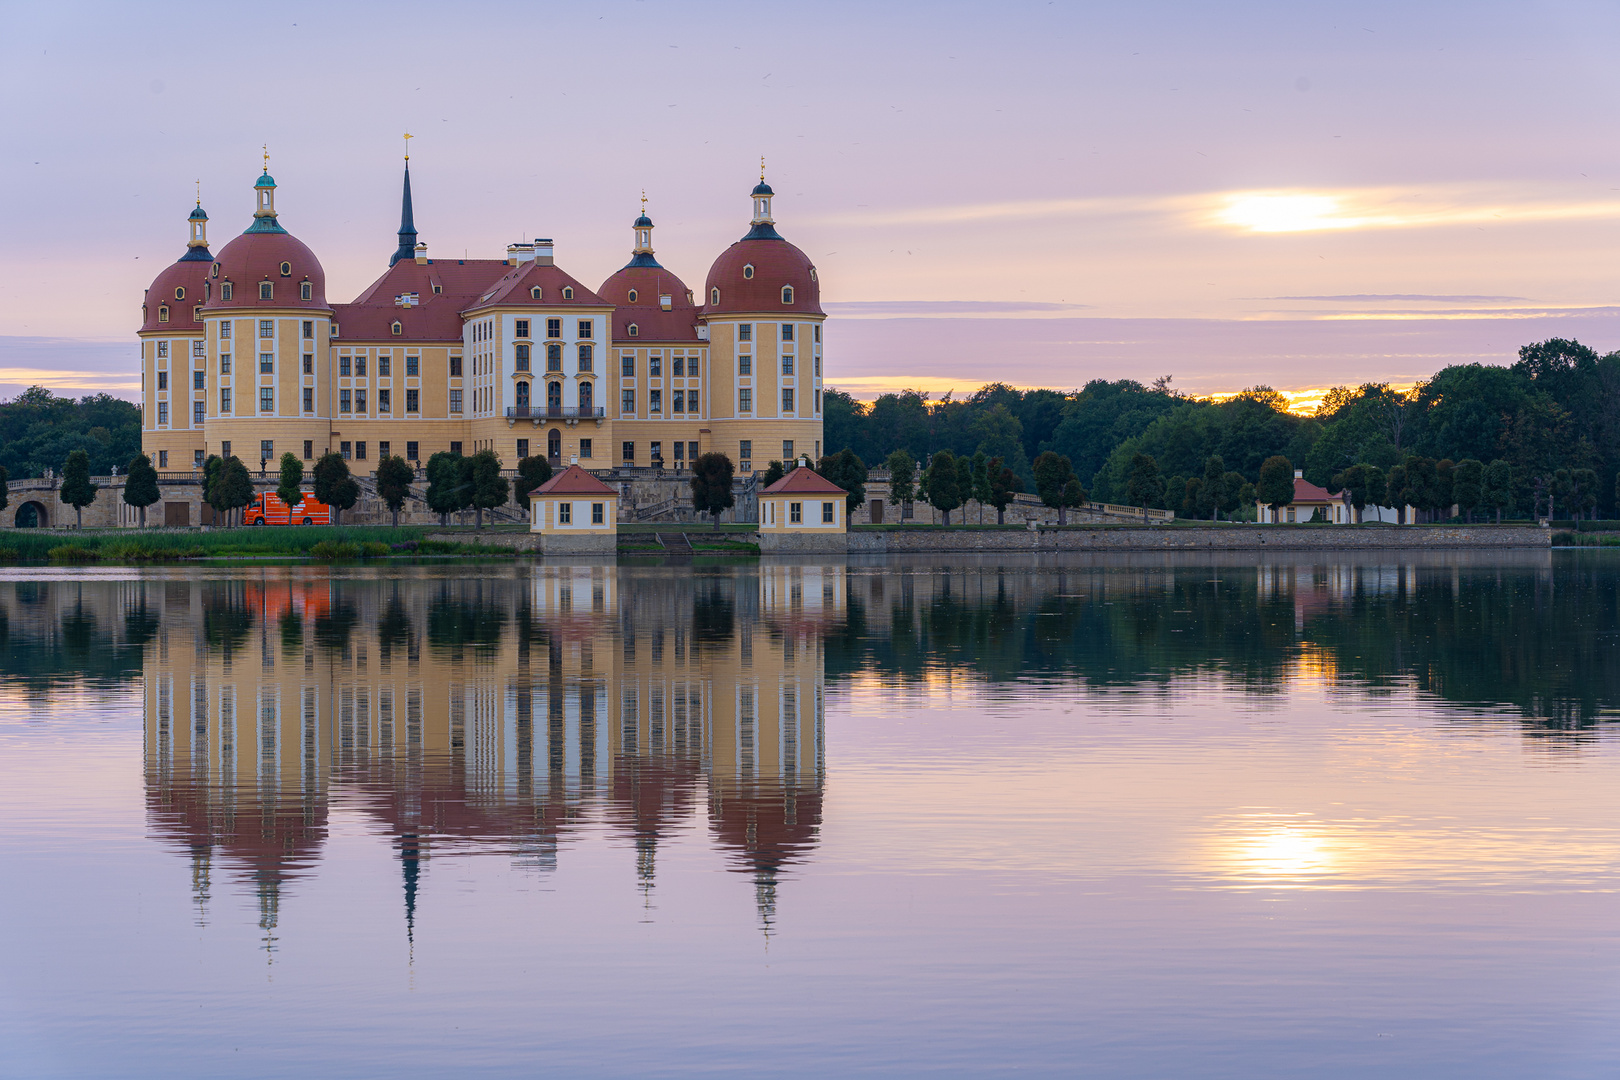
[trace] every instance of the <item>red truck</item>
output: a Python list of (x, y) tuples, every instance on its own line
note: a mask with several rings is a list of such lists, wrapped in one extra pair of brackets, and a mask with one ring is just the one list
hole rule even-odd
[(309, 525), (331, 525), (331, 507), (317, 500), (312, 493), (302, 493), (299, 501), (290, 511), (286, 504), (273, 492), (266, 492), (244, 509), (243, 520), (253, 526), (298, 524)]

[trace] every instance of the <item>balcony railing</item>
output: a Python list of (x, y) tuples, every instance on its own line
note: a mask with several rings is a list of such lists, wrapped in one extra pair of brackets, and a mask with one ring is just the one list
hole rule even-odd
[(587, 407), (554, 405), (534, 406), (510, 406), (506, 411), (506, 418), (510, 420), (529, 419), (600, 419), (605, 417), (605, 407)]

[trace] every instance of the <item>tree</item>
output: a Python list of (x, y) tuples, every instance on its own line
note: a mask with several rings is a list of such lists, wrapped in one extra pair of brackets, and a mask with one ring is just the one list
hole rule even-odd
[(1066, 524), (1065, 509), (1067, 505), (1064, 495), (1068, 481), (1075, 477), (1070, 459), (1054, 451), (1046, 451), (1038, 455), (1033, 465), (1033, 471), (1037, 495), (1045, 506), (1058, 510), (1060, 525)]
[(1452, 470), (1452, 496), (1460, 512), (1468, 523), (1472, 524), (1474, 511), (1481, 504), (1484, 466), (1478, 459), (1466, 458), (1456, 463)]
[(1022, 483), (1014, 472), (1003, 465), (1001, 458), (993, 458), (988, 462), (987, 471), (990, 477), (989, 503), (997, 509), (998, 525), (1005, 524), (1005, 510), (1014, 500), (1014, 496), (1022, 490)]
[(1386, 474), (1385, 483), (1387, 500), (1397, 511), (1397, 523), (1406, 524), (1406, 511), (1412, 492), (1406, 465), (1402, 463), (1391, 467)]
[(62, 470), (62, 480), (59, 493), (62, 500), (76, 509), (76, 528), (82, 528), (82, 509), (95, 500), (98, 486), (90, 481), (88, 454), (83, 450), (74, 450), (68, 454)]
[(965, 486), (957, 458), (948, 450), (940, 450), (932, 456), (923, 479), (924, 496), (931, 505), (942, 512), (944, 525), (950, 525), (949, 513), (964, 503)]
[(328, 451), (318, 459), (313, 469), (314, 493), (316, 499), (334, 508), (334, 525), (340, 521), (342, 511), (351, 508), (358, 499), (359, 488), (350, 475), (348, 465), (337, 452)]
[(1184, 480), (1182, 486), (1182, 494), (1178, 511), (1188, 518), (1196, 519), (1201, 517), (1206, 508), (1206, 499), (1204, 491), (1204, 480), (1200, 477), (1191, 477)]
[(988, 469), (989, 459), (982, 449), (976, 451), (972, 456), (969, 469), (970, 475), (969, 489), (972, 497), (979, 505), (979, 524), (983, 525), (983, 510), (990, 500), (991, 482)]
[(146, 527), (146, 508), (161, 499), (157, 473), (148, 455), (142, 453), (135, 456), (128, 464), (122, 498), (126, 504), (138, 508), (140, 528)]
[(470, 502), (475, 510), (475, 527), (481, 529), (483, 521), (483, 512), (505, 504), (510, 498), (510, 485), (508, 480), (501, 475), (501, 463), (494, 450), (485, 448), (461, 460), (462, 481), (470, 487)]
[(1219, 512), (1227, 516), (1228, 520), (1245, 502), (1252, 501), (1252, 487), (1241, 473), (1234, 471), (1227, 471), (1221, 479), (1218, 496), (1219, 500), (1217, 505)]
[(1064, 487), (1062, 493), (1062, 506), (1061, 513), (1068, 508), (1078, 508), (1086, 505), (1089, 499), (1089, 494), (1079, 480), (1077, 476), (1071, 475)]
[[(734, 505), (733, 483), (734, 465), (725, 453), (711, 451), (703, 454), (692, 465), (692, 474), (690, 480), (693, 507), (696, 512), (710, 514), (714, 530), (718, 530), (720, 514)], [(853, 453), (846, 449), (840, 453)]]
[(1139, 452), (1132, 457), (1126, 486), (1127, 498), (1142, 508), (1144, 525), (1148, 523), (1148, 510), (1151, 504), (1163, 500), (1164, 484), (1157, 461), (1150, 455)]
[(233, 455), (223, 460), (215, 487), (216, 500), (214, 504), (216, 510), (227, 515), (234, 510), (239, 510), (252, 502), (255, 494), (250, 473), (244, 463)]
[(536, 455), (522, 458), (517, 466), (518, 476), (514, 483), (515, 500), (527, 511), (530, 505), (529, 498), (530, 493), (550, 479), (552, 474), (552, 468), (546, 456)]
[(4, 511), (9, 505), (9, 472), (4, 466), (0, 466), (0, 511)]
[(302, 487), (304, 476), (302, 461), (290, 451), (281, 456), (279, 464), (279, 481), (275, 494), (288, 509), (290, 522), (290, 516), (303, 496)]
[(866, 500), (865, 484), (869, 470), (857, 454), (847, 448), (838, 453), (821, 459), (815, 470), (818, 474), (846, 491), (847, 512), (853, 514)]
[(1495, 519), (1497, 524), (1501, 523), (1503, 509), (1512, 505), (1514, 497), (1511, 465), (1505, 459), (1495, 459), (1486, 466), (1483, 475), (1481, 502), (1484, 506), (1495, 510)]
[(1225, 479), (1227, 472), (1224, 460), (1218, 453), (1206, 458), (1201, 493), (1201, 509), (1208, 509), (1212, 521), (1218, 520), (1225, 500)]
[(1336, 474), (1331, 482), (1348, 500), (1355, 511), (1355, 523), (1361, 523), (1363, 512), (1367, 503), (1367, 471), (1370, 467), (1365, 464), (1356, 464)]
[(399, 515), (406, 499), (410, 493), (410, 486), (415, 477), (415, 471), (408, 461), (398, 456), (386, 456), (379, 462), (376, 477), (377, 492), (392, 513), (392, 525), (397, 528), (399, 523)]
[(458, 512), (470, 505), (471, 489), (463, 483), (461, 468), (462, 456), (458, 454), (441, 451), (433, 454), (428, 461), (426, 472), (429, 483), (426, 493), (426, 500), (431, 510), (440, 515), (441, 525), (447, 524), (447, 518), (449, 514)]
[(773, 460), (768, 463), (767, 469), (759, 482), (761, 489), (767, 488), (783, 478), (787, 471), (782, 461)]
[(1281, 455), (1273, 455), (1265, 460), (1260, 467), (1257, 489), (1257, 499), (1271, 508), (1274, 516), (1274, 524), (1280, 517), (1280, 511), (1282, 507), (1292, 504), (1294, 497), (1294, 468), (1289, 459)]
[(1571, 469), (1570, 493), (1566, 497), (1578, 521), (1587, 517), (1596, 505), (1599, 481), (1595, 470), (1588, 468)]
[(916, 460), (906, 449), (897, 449), (888, 455), (883, 465), (890, 472), (890, 499), (897, 507), (903, 523), (905, 504), (912, 501), (916, 493)]

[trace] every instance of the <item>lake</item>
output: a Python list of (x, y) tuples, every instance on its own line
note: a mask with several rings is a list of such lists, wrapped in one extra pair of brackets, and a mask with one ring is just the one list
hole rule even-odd
[(1546, 551), (1472, 554), (970, 557), (661, 566), (511, 562), (341, 569), (305, 567), (0, 570), (0, 1076), (341, 1077), (929, 1074), (1145, 1077), (1611, 1076), (1620, 1062), (1620, 554)]

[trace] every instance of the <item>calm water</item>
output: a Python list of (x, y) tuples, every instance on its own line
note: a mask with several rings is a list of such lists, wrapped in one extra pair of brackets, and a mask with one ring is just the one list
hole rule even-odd
[(699, 569), (510, 565), (372, 570), (4, 571), (0, 582), (0, 1076), (828, 1075), (837, 1072), (1134, 1076), (1612, 1076), (1620, 1064), (1620, 561), (1605, 552), (1293, 561), (1161, 557), (983, 562), (953, 559)]

